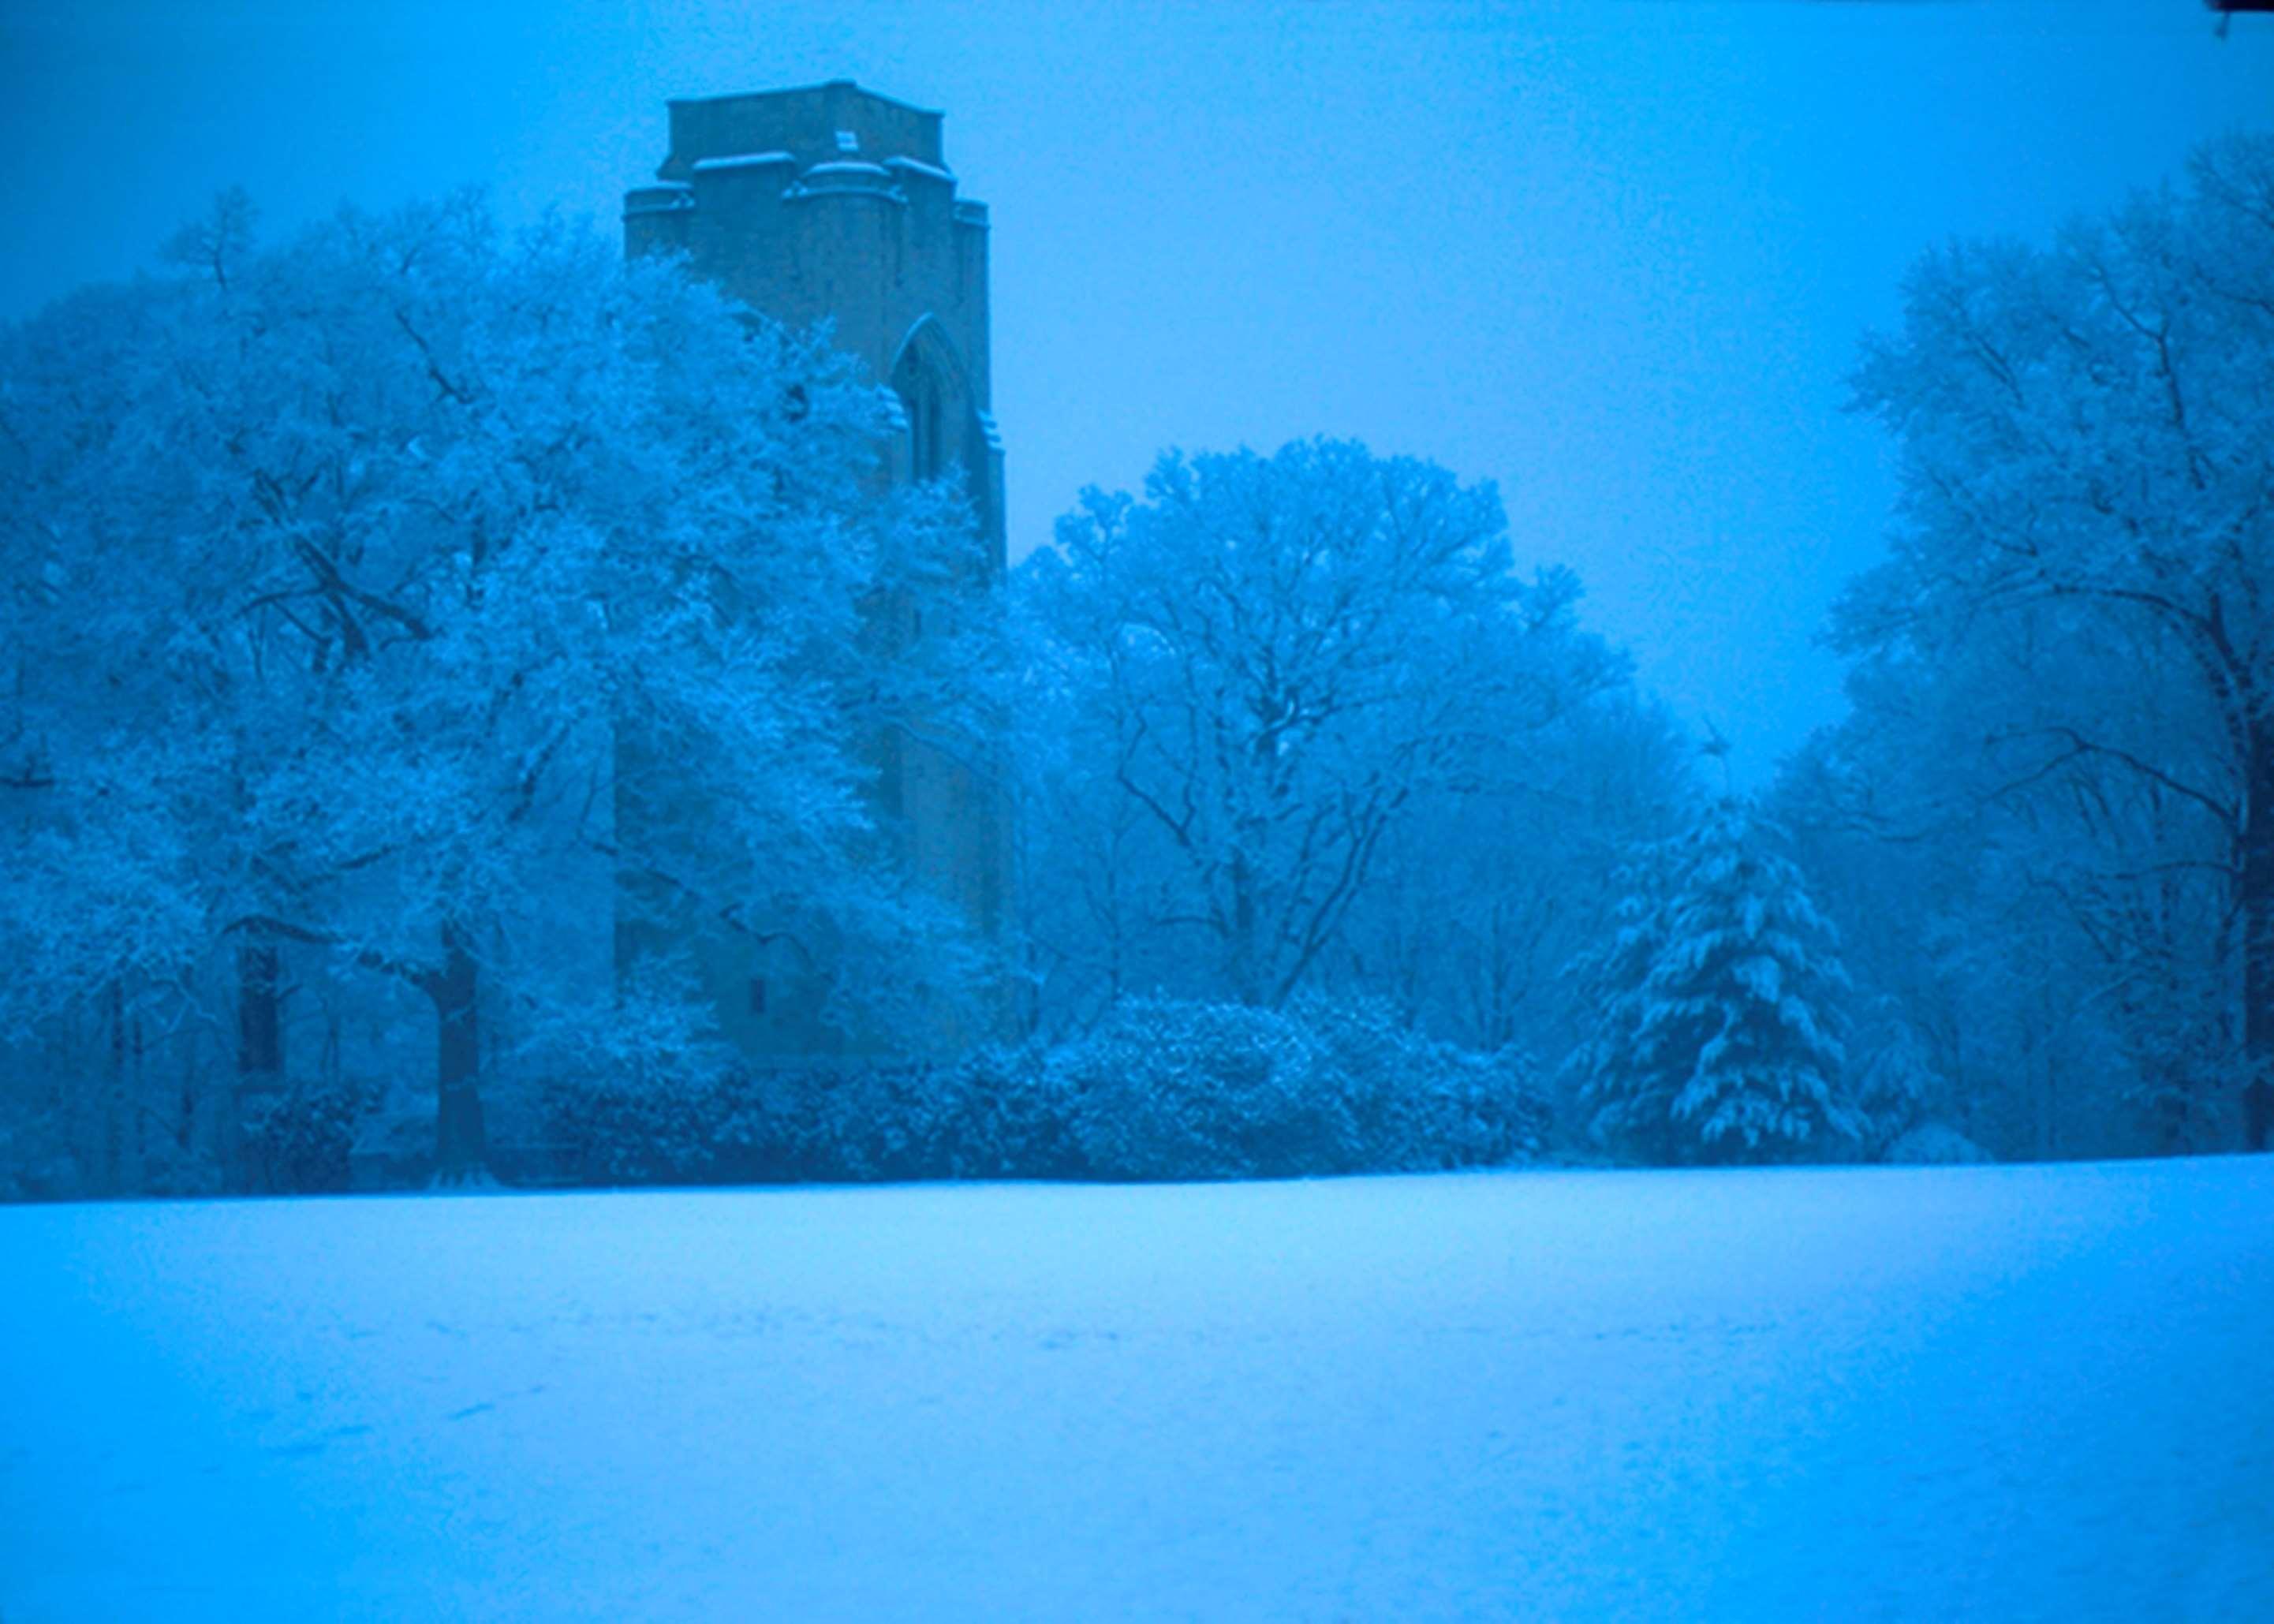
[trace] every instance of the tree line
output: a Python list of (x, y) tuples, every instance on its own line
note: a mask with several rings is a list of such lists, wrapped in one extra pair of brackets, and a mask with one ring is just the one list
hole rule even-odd
[[(1566, 1154), (1660, 1162), (2010, 1157), (2216, 1149), (2245, 1142), (2274, 1098), (2274, 141), (2239, 135), (2201, 149), (2180, 180), (2038, 245), (1956, 244), (1919, 261), (1896, 329), (1866, 339), (1852, 387), (1899, 450), (1902, 498), (1886, 561), (1852, 585), (1826, 634), (1850, 661), (1849, 710), (1747, 800), (1699, 771), (1699, 748), (1578, 617), (1579, 583), (1510, 532), (1493, 487), (1342, 440), (1161, 459), (1140, 493), (1088, 492), (1048, 545), (922, 639), (880, 637), (877, 605), (935, 591), (971, 537), (959, 492), (887, 483), (888, 401), (820, 335), (784, 333), (663, 262), (558, 223), (508, 236), (472, 200), (331, 220), (267, 246), (236, 195), (170, 244), (165, 273), (79, 294), (0, 334), (0, 1187), (26, 1194), (336, 1184), (348, 1142), (390, 1109), (424, 1121), (437, 1177), (476, 1178), (516, 1139), (575, 1141), (580, 1177), (717, 1177), (731, 1141), (750, 1177), (1313, 1171)], [(950, 724), (984, 741), (1017, 806), (1013, 918), (988, 940), (899, 870), (863, 739)], [(689, 944), (720, 935), (811, 945), (832, 1020), (921, 1049), (949, 1010), (990, 1043), (925, 1065), (756, 1077), (720, 1035)]]

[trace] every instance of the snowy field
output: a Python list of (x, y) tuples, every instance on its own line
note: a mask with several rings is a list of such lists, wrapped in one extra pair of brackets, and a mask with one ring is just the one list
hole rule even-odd
[(2034, 1169), (1477, 1176), (1215, 1187), (953, 1187), (74, 1207), (0, 1211), (0, 1620), (1109, 1618), (2274, 1618), (2274, 1158)]

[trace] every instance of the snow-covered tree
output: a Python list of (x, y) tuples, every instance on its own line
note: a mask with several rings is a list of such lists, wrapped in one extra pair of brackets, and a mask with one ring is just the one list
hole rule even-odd
[(615, 944), (726, 933), (826, 943), (843, 1019), (885, 1025), (955, 986), (967, 961), (953, 921), (885, 863), (862, 791), (862, 739), (897, 710), (931, 703), (920, 671), (864, 635), (863, 603), (960, 543), (952, 504), (891, 492), (876, 472), (890, 423), (883, 395), (823, 343), (753, 320), (667, 260), (629, 262), (599, 234), (551, 224), (508, 240), (471, 199), (374, 218), (347, 212), (272, 250), (256, 250), (235, 199), (177, 245), (193, 272), (72, 300), (5, 335), (7, 681), (0, 783), (24, 864), (6, 864), (0, 906), (41, 955), (11, 996), (50, 1010), (132, 973), (159, 981), (200, 956), (236, 951), (243, 1056), (275, 1067), (279, 956), (295, 952), (416, 992), (432, 1011), (443, 1173), (479, 1166), (483, 1011), (606, 1012)]
[(1840, 999), (1848, 983), (1831, 928), (1810, 900), (1796, 866), (1773, 848), (1778, 832), (1732, 799), (1718, 804), (1684, 837), (1639, 858), (1632, 871), (1635, 889), (1615, 936), (1583, 967), (1581, 980), (1598, 1012), (1594, 1032), (1573, 1058), (1598, 1134), (1653, 1161), (1721, 1163), (1839, 1154), (1856, 1139), (1864, 1124), (1842, 1087)]
[(1306, 440), (1276, 453), (1163, 457), (1141, 500), (1092, 492), (1058, 529), (1058, 543), (1021, 567), (1018, 596), (1035, 691), (1022, 709), (1050, 722), (1027, 736), (1028, 806), (1051, 819), (1058, 855), (1035, 866), (1071, 887), (1052, 916), (1035, 921), (1058, 966), (1080, 959), (1090, 989), (1171, 992), (1274, 1007), (1316, 976), (1355, 906), (1368, 893), (1385, 842), (1425, 798), (1475, 778), (1488, 741), (1521, 741), (1623, 673), (1615, 659), (1571, 628), (1570, 578), (1552, 571), (1529, 582), (1513, 575), (1497, 494), (1416, 460), (1376, 458), (1357, 444)]
[(1559, 649), (1556, 638), (1536, 634), (1529, 657), (1562, 663), (1570, 680), (1571, 703), (1535, 727), (1482, 729), (1457, 747), (1459, 767), (1416, 796), (1404, 817), (1385, 833), (1367, 892), (1356, 902), (1321, 980), (1337, 997), (1382, 999), (1409, 1024), (1478, 1049), (1496, 1050), (1514, 1043), (1551, 1059), (1569, 1051), (1577, 1032), (1562, 968), (1609, 928), (1623, 895), (1617, 878), (1629, 851), (1678, 830), (1694, 798), (1687, 740), (1622, 673), (1604, 670), (1602, 649), (1583, 635)]
[[(1616, 898), (1598, 938), (1584, 944), (1564, 968), (1564, 980), (1580, 1019), (1582, 1035), (1562, 1068), (1567, 1097), (1593, 1129), (1615, 1099), (1624, 1110), (1640, 1111), (1639, 1093), (1646, 1071), (1638, 1046), (1648, 1005), (1646, 989), (1665, 937), (1668, 873), (1678, 842), (1671, 839), (1635, 843), (1610, 874)], [(1662, 1112), (1671, 1102), (1661, 1099), (1656, 1108)]]
[(1902, 516), (1888, 562), (1852, 588), (1834, 629), (1854, 658), (1854, 719), (1816, 749), (1808, 813), (1850, 846), (1856, 872), (1907, 875), (1875, 886), (1900, 932), (1871, 970), (1882, 981), (1894, 959), (1942, 966), (1939, 1006), (1912, 1015), (1952, 1034), (1953, 1082), (2008, 1124), (1995, 1135), (2009, 1152), (2044, 1154), (2142, 1143), (2174, 1150), (2234, 1141), (2240, 1088), (2274, 1065), (2274, 137), (2230, 136), (2195, 153), (2182, 184), (2142, 194), (2099, 220), (2076, 222), (2049, 245), (1960, 244), (1928, 255), (1910, 276), (1901, 327), (1870, 342), (1855, 380), (1857, 402), (1892, 431), (1901, 451)]

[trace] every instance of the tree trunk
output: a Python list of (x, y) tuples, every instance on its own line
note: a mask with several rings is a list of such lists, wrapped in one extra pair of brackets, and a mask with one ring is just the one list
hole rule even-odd
[(107, 989), (106, 1023), (109, 1039), (109, 1086), (104, 1134), (105, 1165), (109, 1193), (117, 1194), (125, 1192), (124, 1131), (127, 1109), (124, 982), (114, 977)]
[(2249, 760), (2240, 843), (2237, 900), (2242, 936), (2243, 1075), (2239, 1080), (2246, 1101), (2255, 1097), (2247, 1092), (2255, 1086), (2274, 1086), (2274, 721), (2254, 723), (2249, 734)]
[(1261, 1007), (1266, 1003), (1264, 952), (1260, 940), (1261, 921), (1258, 876), (1244, 848), (1234, 850), (1230, 866), (1231, 914), (1226, 978), (1237, 1004)]
[(439, 1186), (488, 1183), (486, 1152), (479, 1086), (477, 966), (460, 927), (446, 924), (442, 932), (443, 966), (426, 983), (438, 1019), (438, 1110), (434, 1181)]
[(281, 1010), (281, 954), (274, 941), (255, 938), (240, 945), (237, 955), (237, 1043), (236, 1083), (219, 1125), (221, 1158), (225, 1177), (242, 1189), (254, 1184), (254, 1170), (244, 1164), (244, 1124), (250, 1097), (280, 1091), (282, 1083), (283, 1060)]
[(281, 974), (280, 953), (273, 943), (252, 942), (240, 947), (238, 954), (238, 1073), (241, 1086), (275, 1086), (283, 1071), (279, 987)]

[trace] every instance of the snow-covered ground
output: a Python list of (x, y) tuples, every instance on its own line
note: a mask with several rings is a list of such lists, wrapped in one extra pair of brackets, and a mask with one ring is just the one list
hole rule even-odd
[(994, 1186), (78, 1207), (0, 1210), (0, 1619), (1307, 1618), (2274, 1618), (2274, 1158), (2031, 1169), (1517, 1175), (1169, 1188)]

